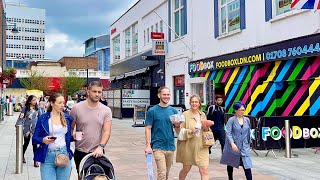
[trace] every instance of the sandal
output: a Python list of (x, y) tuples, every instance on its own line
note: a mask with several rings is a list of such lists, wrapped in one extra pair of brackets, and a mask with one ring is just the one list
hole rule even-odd
[(39, 166), (38, 162), (34, 161), (34, 167), (39, 167)]

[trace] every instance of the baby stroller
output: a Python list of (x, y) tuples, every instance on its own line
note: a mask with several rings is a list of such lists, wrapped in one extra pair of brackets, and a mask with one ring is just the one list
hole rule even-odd
[(113, 166), (111, 162), (108, 158), (104, 156), (97, 158), (94, 157), (92, 153), (91, 153), (87, 155), (81, 160), (79, 167), (80, 175), (81, 180), (93, 180), (98, 177), (100, 178), (98, 179), (112, 180), (116, 180), (115, 176), (114, 175), (114, 170)]

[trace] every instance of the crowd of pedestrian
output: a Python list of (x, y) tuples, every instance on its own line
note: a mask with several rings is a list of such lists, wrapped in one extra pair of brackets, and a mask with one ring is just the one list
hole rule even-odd
[[(169, 105), (171, 96), (169, 87), (160, 87), (158, 93), (160, 103), (152, 107), (147, 111), (145, 133), (146, 146), (144, 155), (153, 154), (156, 163), (158, 180), (168, 180), (170, 169), (174, 161), (174, 154), (176, 150), (176, 162), (182, 164), (182, 168), (179, 174), (179, 180), (185, 180), (192, 166), (198, 166), (201, 180), (209, 180), (209, 155), (215, 139), (220, 141), (222, 154), (220, 163), (225, 165), (229, 179), (233, 179), (233, 168), (243, 167), (247, 179), (252, 180), (251, 170), (252, 166), (250, 155), (250, 120), (243, 115), (246, 107), (242, 102), (234, 103), (235, 114), (225, 124), (224, 119), (225, 110), (222, 106), (223, 98), (217, 95), (215, 99), (215, 104), (208, 107), (206, 114), (201, 110), (201, 98), (197, 95), (191, 95), (189, 103), (191, 108), (181, 114), (174, 108)], [(40, 97), (39, 101), (35, 95), (28, 96), (23, 100), (19, 98), (19, 102), (12, 96), (7, 98), (14, 103), (21, 103), (21, 112), (17, 121), (16, 125), (22, 124), (24, 128), (23, 133), (24, 138), (23, 151), (23, 162), (26, 164), (25, 153), (31, 139), (34, 153), (34, 167), (40, 167), (41, 178), (44, 180), (48, 179), (65, 180), (69, 179), (71, 168), (71, 159), (75, 162), (79, 178), (81, 172), (80, 165), (82, 160), (90, 154), (97, 159), (105, 155), (104, 149), (111, 136), (112, 114), (106, 100), (102, 98), (102, 86), (100, 82), (94, 81), (88, 86), (87, 95), (78, 95), (76, 100), (70, 96), (66, 98), (61, 94), (55, 93), (47, 97)], [(70, 144), (75, 141), (75, 151), (71, 151)], [(179, 138), (175, 145), (175, 133)]]
[[(220, 163), (228, 166), (226, 168), (229, 180), (233, 180), (233, 168), (243, 167), (245, 173), (246, 179), (251, 180), (252, 176), (251, 170), (252, 164), (250, 156), (250, 122), (248, 118), (243, 116), (246, 106), (241, 102), (236, 102), (233, 107), (235, 111), (235, 115), (228, 119), (227, 124), (224, 123), (224, 116), (225, 110), (222, 106), (223, 98), (217, 95), (215, 99), (216, 103), (208, 107), (206, 115), (201, 109), (201, 98), (197, 95), (191, 95), (189, 103), (191, 108), (180, 115), (181, 121), (171, 121), (170, 116), (178, 113), (175, 109), (168, 104), (171, 96), (169, 88), (163, 87), (158, 90), (158, 96), (160, 100), (159, 104), (149, 109), (147, 113), (145, 133), (146, 146), (145, 151), (146, 155), (153, 153), (157, 168), (157, 180), (168, 180), (170, 169), (173, 163), (174, 152), (176, 149), (176, 162), (183, 165), (179, 175), (179, 180), (185, 180), (192, 166), (198, 166), (201, 180), (209, 180), (208, 165), (209, 167), (209, 156), (214, 139), (220, 141), (222, 154)], [(177, 147), (175, 146), (174, 135), (174, 130), (178, 136)]]
[[(25, 152), (32, 139), (34, 167), (40, 167), (41, 179), (46, 180), (65, 180), (69, 179), (71, 168), (71, 160), (74, 159), (79, 173), (79, 165), (84, 156), (91, 153), (97, 158), (104, 155), (104, 148), (110, 138), (111, 130), (111, 123), (112, 117), (110, 108), (106, 106), (106, 103), (101, 103), (102, 89), (101, 82), (95, 81), (90, 83), (86, 96), (82, 95), (78, 95), (75, 101), (71, 96), (67, 96), (67, 102), (62, 94), (56, 93), (49, 96), (37, 98), (35, 95), (28, 95), (24, 98), (19, 98), (19, 103), (21, 103), (21, 108), (16, 110), (21, 112), (15, 125), (23, 125), (23, 134), (24, 138), (23, 151), (23, 163), (26, 163)], [(76, 149), (74, 154), (70, 148), (71, 142), (75, 142)], [(13, 96), (9, 96), (6, 101), (16, 103)], [(96, 132), (101, 132), (100, 134)]]

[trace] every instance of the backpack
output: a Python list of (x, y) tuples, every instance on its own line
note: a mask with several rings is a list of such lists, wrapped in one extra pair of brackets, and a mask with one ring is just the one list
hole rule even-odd
[[(206, 114), (208, 118), (209, 115), (212, 116), (214, 111), (216, 110), (216, 105), (213, 105), (209, 106), (209, 107), (207, 111), (207, 114)], [(221, 108), (222, 110), (223, 115), (225, 112), (223, 107)], [(211, 109), (211, 114), (210, 112)]]

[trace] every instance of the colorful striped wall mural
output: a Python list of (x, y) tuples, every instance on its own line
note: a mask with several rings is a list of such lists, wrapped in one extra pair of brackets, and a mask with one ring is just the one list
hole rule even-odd
[[(291, 116), (314, 115), (320, 115), (320, 56), (317, 57), (308, 57), (285, 61), (277, 61), (233, 68), (192, 74), (191, 77), (206, 77), (209, 85), (210, 84), (214, 83), (215, 86), (219, 86), (223, 85), (226, 98), (225, 101), (225, 106), (228, 113), (232, 113), (233, 111), (232, 105), (235, 101), (243, 101), (247, 106), (245, 114), (259, 117), (262, 116)], [(214, 93), (212, 92), (207, 93), (207, 99), (210, 99), (209, 95)]]

